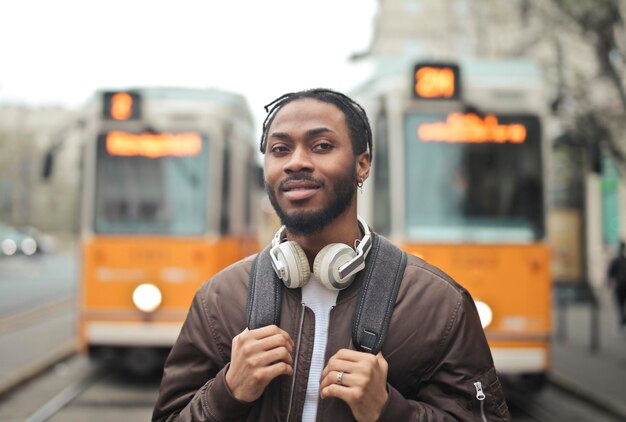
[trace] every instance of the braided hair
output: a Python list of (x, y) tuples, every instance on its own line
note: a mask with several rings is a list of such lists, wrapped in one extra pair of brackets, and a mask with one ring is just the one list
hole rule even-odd
[(268, 131), (276, 115), (280, 109), (289, 103), (298, 99), (311, 98), (326, 103), (332, 104), (341, 110), (344, 115), (349, 131), (353, 149), (355, 156), (369, 150), (371, 161), (373, 156), (372, 143), (372, 132), (366, 112), (360, 105), (347, 96), (339, 92), (330, 89), (320, 88), (312, 89), (284, 94), (265, 106), (266, 113), (268, 113), (263, 123), (260, 145), (260, 150), (264, 155), (267, 144)]

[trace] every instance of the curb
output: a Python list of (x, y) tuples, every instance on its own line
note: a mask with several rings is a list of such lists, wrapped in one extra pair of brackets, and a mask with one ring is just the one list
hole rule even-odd
[(626, 405), (612, 400), (589, 389), (584, 387), (581, 383), (575, 381), (559, 372), (551, 371), (548, 375), (548, 380), (554, 385), (583, 400), (588, 402), (605, 411), (623, 420), (626, 420)]
[(70, 339), (55, 349), (48, 355), (39, 360), (19, 369), (3, 379), (0, 380), (0, 402), (8, 394), (13, 392), (17, 388), (40, 375), (56, 364), (72, 356), (77, 353), (77, 345), (75, 339)]

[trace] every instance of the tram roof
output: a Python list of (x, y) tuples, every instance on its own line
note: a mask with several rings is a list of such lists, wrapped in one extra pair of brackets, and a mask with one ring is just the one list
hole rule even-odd
[(371, 56), (369, 59), (373, 66), (373, 70), (369, 76), (352, 91), (356, 93), (367, 91), (369, 87), (385, 80), (410, 77), (415, 65), (421, 63), (437, 63), (456, 64), (460, 67), (463, 80), (469, 81), (473, 84), (488, 85), (492, 86), (497, 85), (540, 84), (543, 79), (540, 67), (534, 60), (523, 58), (487, 59), (468, 57), (453, 59), (428, 56)]
[(172, 87), (141, 87), (139, 88), (130, 88), (127, 90), (138, 92), (144, 96), (150, 98), (177, 99), (194, 100), (221, 103), (231, 105), (247, 106), (245, 98), (240, 94), (213, 88), (202, 89), (196, 88)]
[(227, 116), (233, 119), (243, 119), (251, 125), (255, 124), (247, 100), (243, 95), (215, 88), (199, 88), (156, 86), (135, 86), (129, 87), (101, 88), (94, 92), (84, 105), (83, 110), (88, 114), (99, 112), (105, 94), (113, 92), (126, 92), (139, 94), (143, 102), (158, 108), (168, 108), (179, 113), (183, 112), (202, 113), (215, 113), (223, 118)]
[(87, 104), (100, 102), (103, 95), (108, 92), (134, 92), (139, 94), (145, 100), (149, 101), (156, 100), (193, 102), (236, 110), (245, 115), (252, 121), (252, 116), (249, 106), (245, 97), (238, 93), (223, 90), (215, 88), (199, 88), (155, 86), (151, 87), (130, 86), (132, 87), (104, 88), (98, 89), (90, 98), (87, 102)]

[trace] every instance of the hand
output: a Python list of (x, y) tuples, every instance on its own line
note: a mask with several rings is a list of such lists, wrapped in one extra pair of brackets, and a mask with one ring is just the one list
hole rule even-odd
[(231, 359), (230, 366), (226, 374), (226, 382), (235, 397), (239, 400), (251, 403), (260, 397), (271, 380), (281, 375), (289, 375), (293, 374), (292, 359), (293, 342), (288, 333), (274, 325), (272, 325), (250, 331), (246, 329), (241, 333), (233, 338)]
[[(345, 401), (349, 406), (357, 421), (377, 421), (388, 398), (387, 383), (388, 364), (381, 353), (375, 356), (371, 354), (345, 349), (341, 349), (331, 358), (323, 371), (320, 387), (320, 395), (322, 399), (329, 397), (336, 397)], [(342, 385), (337, 385), (337, 374), (343, 370)]]

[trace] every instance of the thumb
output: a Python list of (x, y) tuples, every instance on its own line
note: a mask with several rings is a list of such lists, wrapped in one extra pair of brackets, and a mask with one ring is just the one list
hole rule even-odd
[(382, 352), (379, 352), (376, 356), (377, 360), (380, 366), (382, 364), (386, 365), (387, 363), (387, 362), (383, 355), (382, 356)]

